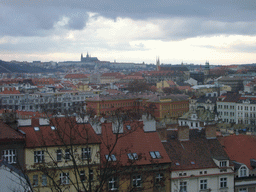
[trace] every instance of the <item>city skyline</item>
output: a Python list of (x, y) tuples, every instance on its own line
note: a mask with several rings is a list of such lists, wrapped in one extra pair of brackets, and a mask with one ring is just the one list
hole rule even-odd
[(141, 1), (132, 2), (107, 0), (103, 2), (99, 0), (92, 2), (75, 0), (71, 2), (67, 0), (37, 1), (12, 1), (0, 2), (0, 19), (2, 24), (0, 28), (0, 60), (32, 61), (36, 60), (47, 61), (66, 61), (70, 60), (79, 61), (80, 54), (88, 52), (102, 61), (132, 62), (139, 63), (155, 63), (156, 56), (160, 57), (161, 63), (171, 64), (187, 63), (204, 64), (206, 60), (215, 65), (254, 63), (256, 54), (255, 50), (256, 42), (255, 1), (247, 1), (242, 4), (240, 1), (205, 1), (197, 0), (192, 2), (188, 1)]

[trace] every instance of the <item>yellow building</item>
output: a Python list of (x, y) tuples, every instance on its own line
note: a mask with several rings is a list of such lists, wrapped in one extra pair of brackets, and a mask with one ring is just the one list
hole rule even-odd
[(90, 187), (93, 187), (97, 185), (98, 181), (97, 177), (100, 163), (100, 158), (99, 154), (100, 148), (100, 142), (97, 136), (89, 124), (77, 124), (75, 118), (57, 118), (49, 121), (42, 119), (32, 119), (31, 123), (20, 128), (26, 135), (25, 162), (27, 174), (34, 191), (46, 192), (47, 191), (84, 191)]

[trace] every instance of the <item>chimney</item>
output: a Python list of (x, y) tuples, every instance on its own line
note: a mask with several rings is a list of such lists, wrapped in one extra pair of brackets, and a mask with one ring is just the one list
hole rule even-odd
[(181, 141), (188, 141), (189, 139), (189, 127), (187, 126), (178, 126), (178, 139)]
[(216, 124), (208, 124), (210, 125), (206, 125), (205, 128), (205, 135), (207, 139), (216, 139)]

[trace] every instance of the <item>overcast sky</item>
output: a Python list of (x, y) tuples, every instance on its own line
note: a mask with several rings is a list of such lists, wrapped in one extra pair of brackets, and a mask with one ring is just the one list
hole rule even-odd
[(182, 62), (189, 63), (203, 64), (207, 60), (212, 64), (227, 64), (256, 63), (256, 0), (250, 0), (128, 0), (30, 0), (0, 0), (0, 60), (5, 60), (34, 61), (32, 60), (52, 61), (80, 60), (80, 54), (89, 52), (92, 56), (96, 56), (99, 60), (120, 62), (155, 63), (156, 57), (160, 57), (161, 63), (168, 63), (177, 64)]

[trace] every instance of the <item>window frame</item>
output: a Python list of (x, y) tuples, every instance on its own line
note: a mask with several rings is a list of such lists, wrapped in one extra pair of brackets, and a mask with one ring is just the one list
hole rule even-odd
[(6, 150), (2, 150), (2, 159), (6, 161), (10, 164), (14, 164), (17, 163), (17, 154), (16, 156), (17, 152), (16, 149), (4, 149)]
[(60, 183), (61, 185), (65, 185), (69, 184), (69, 172), (61, 172), (60, 175)]
[(227, 177), (221, 177), (220, 180), (220, 188), (227, 188)]
[(56, 152), (56, 160), (59, 162), (63, 161), (62, 160), (62, 150), (61, 149), (57, 149)]
[(108, 190), (111, 191), (117, 191), (118, 189), (118, 181), (117, 177), (111, 177), (108, 181)]
[(208, 183), (207, 179), (203, 179), (201, 180), (200, 181), (200, 190), (206, 190), (208, 186)]
[(86, 180), (85, 172), (86, 171), (82, 170), (79, 172), (80, 180), (81, 182), (85, 182)]
[(246, 177), (247, 175), (247, 168), (245, 166), (241, 166), (239, 171), (240, 177)]
[(132, 187), (137, 188), (141, 188), (142, 186), (142, 176), (139, 174), (134, 174), (132, 177)]
[(43, 173), (42, 178), (42, 186), (47, 186), (47, 175), (44, 175)]
[(64, 156), (65, 160), (66, 161), (70, 161), (71, 160), (71, 156), (70, 149), (65, 149), (65, 158)]
[(42, 150), (38, 151), (34, 151), (34, 163), (43, 163), (44, 161), (44, 151)]
[(180, 192), (187, 192), (187, 188), (188, 184), (187, 186), (188, 182), (186, 181), (181, 181), (180, 180), (179, 185)]
[(33, 181), (32, 185), (35, 187), (38, 186), (38, 175), (33, 175)]
[(86, 160), (91, 159), (91, 148), (89, 147), (87, 148), (81, 148), (81, 154), (82, 160)]

